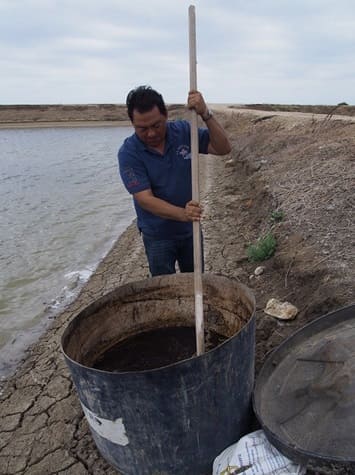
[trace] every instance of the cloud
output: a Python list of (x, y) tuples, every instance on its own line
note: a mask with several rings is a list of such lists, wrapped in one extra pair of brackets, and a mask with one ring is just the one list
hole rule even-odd
[[(0, 103), (81, 102), (123, 102), (128, 90), (138, 84), (149, 84), (162, 91), (170, 102), (185, 102), (188, 85), (188, 7), (191, 1), (167, 2), (163, 0), (131, 0), (127, 2), (114, 0), (86, 1), (82, 0), (68, 1), (23, 0), (19, 2), (0, 0)], [(294, 3), (281, 0), (252, 0), (248, 2), (237, 0), (196, 0), (197, 65), (198, 87), (204, 91), (211, 102), (333, 102), (341, 90), (349, 103), (355, 103), (352, 81), (354, 71), (355, 13), (351, 0), (300, 0)]]

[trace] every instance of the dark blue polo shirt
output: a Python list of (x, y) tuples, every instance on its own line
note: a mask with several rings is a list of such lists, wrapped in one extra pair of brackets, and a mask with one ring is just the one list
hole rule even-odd
[[(119, 169), (122, 180), (129, 193), (133, 194), (150, 188), (154, 196), (180, 207), (185, 207), (186, 203), (192, 199), (191, 164), (191, 149), (190, 124), (186, 121), (167, 122), (167, 131), (165, 149), (163, 155), (147, 146), (134, 134), (125, 140), (118, 153)], [(161, 218), (145, 210), (134, 200), (139, 229), (147, 236), (158, 239), (177, 239), (192, 236), (192, 223)], [(209, 135), (208, 129), (198, 129), (199, 141), (199, 153), (207, 154)]]

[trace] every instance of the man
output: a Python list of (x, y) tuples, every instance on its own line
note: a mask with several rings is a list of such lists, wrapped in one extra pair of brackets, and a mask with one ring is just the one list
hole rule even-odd
[[(175, 273), (176, 261), (181, 272), (193, 272), (193, 242), (192, 221), (200, 220), (202, 211), (200, 204), (191, 200), (192, 189), (191, 174), (190, 123), (183, 120), (168, 122), (168, 114), (162, 95), (148, 86), (140, 86), (129, 92), (126, 102), (128, 115), (135, 130), (134, 134), (125, 140), (118, 153), (119, 169), (122, 180), (128, 192), (132, 194), (137, 215), (137, 224), (142, 235), (150, 271), (152, 276)], [(198, 129), (199, 153), (206, 154), (223, 155), (229, 153), (231, 149), (230, 143), (222, 127), (208, 109), (201, 93), (197, 91), (191, 91), (188, 96), (188, 107), (195, 110), (208, 127)]]

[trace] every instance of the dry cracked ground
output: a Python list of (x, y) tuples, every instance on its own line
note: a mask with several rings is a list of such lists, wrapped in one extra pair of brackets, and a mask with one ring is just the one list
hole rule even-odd
[[(257, 300), (256, 367), (257, 373), (266, 354), (296, 330), (316, 317), (353, 302), (354, 262), (354, 200), (355, 125), (350, 119), (327, 116), (303, 115), (241, 110), (231, 107), (227, 110), (217, 112), (224, 123), (233, 143), (233, 152), (223, 159), (210, 156), (201, 158), (202, 199), (205, 209), (204, 230), (206, 271), (227, 276), (245, 283), (253, 290)], [(78, 475), (84, 474), (113, 475), (118, 473), (103, 460), (94, 445), (60, 349), (60, 338), (69, 321), (89, 303), (121, 284), (149, 277), (140, 239), (133, 224), (121, 237), (74, 302), (54, 321), (52, 326), (29, 351), (15, 374), (3, 383), (1, 391), (0, 421), (0, 473), (10, 475), (18, 474), (35, 475), (53, 474)], [(277, 239), (276, 254), (264, 262), (265, 272), (259, 276), (253, 275), (256, 265), (247, 260), (247, 246), (270, 231)], [(294, 321), (281, 322), (262, 311), (270, 297), (289, 301), (298, 307), (299, 313)], [(309, 467), (307, 474), (355, 474), (353, 467), (325, 465), (321, 468)], [(278, 221), (271, 218), (281, 211), (282, 219)]]

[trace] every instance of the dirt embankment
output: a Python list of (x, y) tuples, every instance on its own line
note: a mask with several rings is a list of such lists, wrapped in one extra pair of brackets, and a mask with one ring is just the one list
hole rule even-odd
[[(44, 125), (47, 123), (76, 123), (78, 124), (88, 122), (95, 124), (103, 122), (124, 122), (128, 120), (126, 106), (122, 104), (48, 104), (46, 105), (0, 105), (0, 126), (8, 126), (22, 124), (31, 124)], [(355, 106), (350, 106), (342, 104), (334, 106), (296, 105), (260, 104), (248, 104), (238, 106), (230, 105), (230, 109), (239, 108), (279, 112), (300, 112), (316, 114), (323, 114), (328, 115), (330, 119), (335, 114), (351, 116), (355, 116)], [(168, 109), (169, 117), (174, 118), (181, 116), (186, 116), (186, 111), (185, 106), (178, 104), (168, 104)]]
[[(267, 353), (305, 323), (332, 310), (351, 303), (354, 299), (354, 237), (355, 122), (311, 117), (285, 117), (230, 108), (224, 112), (218, 112), (233, 142), (233, 151), (228, 157), (220, 158), (209, 156), (202, 158), (203, 203), (205, 208), (204, 232), (206, 271), (238, 279), (249, 286), (255, 294), (257, 302), (256, 369), (257, 373)], [(15, 376), (5, 384), (1, 396), (0, 473), (35, 475), (49, 474), (76, 475), (86, 474), (113, 475), (117, 472), (106, 463), (97, 452), (59, 348), (61, 334), (73, 315), (103, 294), (126, 282), (149, 276), (140, 239), (133, 224), (124, 234), (98, 268), (77, 300), (57, 318), (52, 327), (31, 350)], [(278, 243), (274, 256), (262, 263), (266, 270), (259, 276), (254, 275), (256, 264), (248, 261), (246, 248), (260, 237), (271, 231)], [(266, 301), (272, 297), (290, 301), (300, 309), (296, 319), (288, 322), (281, 322), (263, 312)], [(308, 474), (340, 474), (355, 473), (350, 469), (329, 465), (317, 470), (309, 468)]]
[(0, 123), (14, 124), (19, 123), (34, 123), (57, 122), (95, 121), (116, 121), (127, 120), (127, 115), (125, 106), (112, 104), (92, 104), (82, 105), (78, 105), (0, 105)]
[[(9, 127), (29, 125), (33, 126), (58, 125), (87, 125), (88, 123), (92, 125), (105, 124), (130, 123), (127, 114), (126, 106), (121, 104), (92, 104), (76, 105), (0, 105), (0, 127)], [(180, 113), (185, 114), (185, 108), (181, 105), (170, 105), (168, 108), (169, 114), (173, 118), (179, 115)]]
[(355, 106), (349, 105), (343, 102), (336, 105), (306, 105), (274, 104), (249, 104), (242, 106), (248, 109), (269, 111), (292, 112), (299, 112), (311, 114), (321, 114), (326, 115), (330, 118), (335, 115), (355, 116)]

